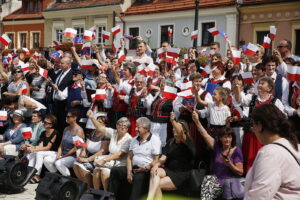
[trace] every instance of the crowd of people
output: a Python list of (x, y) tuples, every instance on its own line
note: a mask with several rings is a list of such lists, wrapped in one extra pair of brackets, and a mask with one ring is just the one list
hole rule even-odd
[[(300, 79), (292, 80), (289, 77), (290, 68), (300, 68), (300, 58), (291, 53), (291, 42), (283, 39), (277, 49), (267, 49), (257, 44), (259, 48), (253, 57), (242, 53), (239, 64), (234, 59), (232, 50), (239, 50), (243, 52), (242, 47), (233, 47), (227, 39), (228, 50), (224, 58), (220, 53), (220, 44), (214, 41), (206, 51), (193, 48), (181, 49), (181, 53), (170, 58), (171, 46), (170, 42), (163, 42), (161, 48), (153, 52), (143, 39), (139, 36), (135, 38), (137, 46), (135, 56), (126, 56), (125, 39), (121, 38), (119, 50), (105, 49), (103, 45), (93, 45), (89, 51), (78, 51), (73, 45), (54, 50), (48, 48), (22, 60), (16, 51), (9, 61), (5, 54), (0, 65), (1, 108), (0, 115), (0, 155), (15, 155), (32, 167), (36, 168), (37, 172), (30, 182), (34, 184), (39, 182), (43, 175), (43, 166), (47, 171), (77, 178), (87, 183), (88, 187), (113, 192), (114, 198), (135, 200), (147, 195), (148, 200), (161, 199), (164, 191), (188, 190), (192, 172), (200, 163), (205, 162), (209, 169), (199, 190), (202, 200), (217, 199), (300, 199), (300, 155), (297, 131), (300, 131)], [(248, 73), (252, 74), (253, 82), (245, 81), (243, 74)], [(28, 139), (25, 135), (28, 130), (32, 133)], [(233, 184), (242, 189), (237, 192)]]

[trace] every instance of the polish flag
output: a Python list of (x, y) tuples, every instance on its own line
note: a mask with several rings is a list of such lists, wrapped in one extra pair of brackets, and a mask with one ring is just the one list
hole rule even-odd
[(75, 38), (77, 34), (77, 30), (76, 30), (72, 28), (66, 28), (64, 32), (64, 36), (67, 37)]
[(268, 36), (264, 36), (263, 48), (264, 47), (266, 49), (270, 48), (271, 40)]
[(233, 60), (235, 65), (239, 65), (240, 64), (241, 52), (241, 51), (236, 50), (232, 50)]
[(107, 98), (106, 94), (106, 90), (104, 89), (97, 89), (96, 92), (95, 96), (95, 100), (103, 100)]
[(108, 40), (110, 39), (110, 35), (111, 33), (107, 31), (103, 30), (102, 31), (102, 38)]
[(241, 75), (243, 79), (245, 84), (250, 84), (254, 83), (254, 81), (253, 77), (252, 72), (245, 72), (241, 74)]
[(30, 127), (24, 127), (26, 128), (22, 128), (21, 131), (23, 138), (23, 139), (28, 140), (32, 138), (32, 128)]
[(33, 57), (35, 59), (36, 59), (41, 55), (39, 53), (35, 51)]
[(118, 63), (122, 63), (126, 58), (126, 57), (123, 50), (121, 50), (118, 54)]
[(27, 94), (28, 90), (26, 84), (23, 84), (21, 88), (22, 89), (22, 93), (23, 95)]
[(111, 29), (113, 35), (115, 35), (121, 32), (120, 25), (118, 25), (116, 26)]
[(13, 59), (13, 58), (12, 54), (9, 53), (7, 57), (7, 60), (11, 62)]
[(29, 48), (21, 48), (25, 51), (25, 55), (30, 55), (30, 53), (28, 49)]
[(9, 37), (8, 38), (7, 34), (3, 34), (0, 38), (0, 42), (5, 46), (7, 46), (11, 41)]
[(6, 121), (7, 119), (7, 111), (2, 111), (4, 110), (0, 111), (0, 121)]
[(40, 67), (39, 70), (39, 74), (43, 77), (47, 79), (48, 77), (48, 70), (46, 69), (44, 69)]
[(207, 30), (214, 36), (218, 35), (219, 33), (219, 31), (214, 27)]
[(172, 37), (173, 35), (173, 31), (171, 27), (168, 27), (168, 37)]
[(180, 48), (169, 48), (167, 51), (167, 56), (173, 56), (171, 57), (177, 58), (179, 56), (180, 52)]
[(78, 147), (82, 147), (87, 145), (86, 144), (82, 138), (78, 136), (74, 136), (73, 138), (72, 136), (74, 146)]
[(93, 60), (89, 59), (91, 60), (84, 60), (86, 59), (82, 60), (81, 68), (82, 70), (86, 70), (90, 68), (91, 68), (94, 63)]
[(276, 35), (277, 29), (275, 26), (270, 26), (270, 39), (273, 40), (274, 40)]
[(29, 67), (29, 63), (24, 64), (26, 63), (21, 63), (20, 66), (21, 66), (21, 70), (22, 70), (24, 74), (28, 73), (30, 68)]
[(247, 48), (245, 52), (244, 53), (245, 55), (254, 56), (259, 49), (257, 46), (251, 43), (250, 42), (247, 46)]
[(160, 58), (164, 58), (166, 56), (166, 52), (161, 48), (160, 47), (157, 51), (157, 57)]
[(143, 64), (141, 64), (138, 66), (137, 67), (137, 71), (139, 74), (146, 75), (147, 73), (146, 66), (143, 62)]
[(85, 30), (84, 33), (83, 39), (90, 41), (94, 40), (93, 39), (93, 32), (89, 30)]
[(171, 56), (166, 56), (165, 61), (168, 63), (173, 64), (173, 62), (174, 58)]
[(92, 102), (94, 102), (96, 97), (96, 94), (91, 94), (91, 98)]
[(188, 54), (184, 54), (184, 63), (187, 64), (188, 64), (189, 61)]
[(184, 91), (192, 89), (192, 81), (189, 81), (185, 83), (181, 83), (180, 90), (181, 88), (181, 92)]
[(192, 30), (191, 36), (191, 40), (193, 40), (197, 38), (198, 36), (198, 30), (194, 30), (193, 32)]
[(300, 67), (298, 66), (288, 66), (287, 69), (287, 79), (291, 81), (293, 81), (300, 80)]
[(212, 70), (208, 64), (203, 70), (201, 73), (201, 74), (203, 77), (207, 77), (212, 71)]
[(60, 46), (61, 44), (61, 43), (57, 41), (53, 41), (54, 45), (56, 46)]
[(130, 40), (134, 39), (134, 36), (127, 34), (125, 34), (122, 36), (126, 39)]
[(193, 93), (192, 93), (191, 89), (187, 89), (189, 90), (182, 91), (178, 93), (177, 92), (177, 96), (183, 97), (186, 98), (192, 98), (193, 97)]
[(155, 64), (151, 63), (147, 66), (147, 71), (146, 69), (148, 76), (153, 76), (153, 74), (157, 66)]
[(92, 27), (88, 29), (88, 30), (92, 32), (93, 33), (92, 36), (92, 40), (95, 40), (96, 38), (96, 31), (97, 27), (95, 26)]
[(173, 87), (165, 86), (164, 89), (162, 96), (168, 99), (175, 99), (177, 96), (177, 89)]
[(121, 46), (120, 42), (121, 41), (115, 38), (113, 42), (112, 47), (113, 51), (116, 53)]

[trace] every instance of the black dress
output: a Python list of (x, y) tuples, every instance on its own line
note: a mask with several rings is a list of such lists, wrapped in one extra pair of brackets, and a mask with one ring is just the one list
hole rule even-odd
[(172, 181), (178, 190), (182, 187), (188, 184), (186, 184), (190, 177), (191, 171), (193, 168), (196, 150), (194, 144), (190, 138), (187, 138), (186, 143), (187, 144), (180, 142), (181, 143), (176, 143), (173, 139), (169, 140), (167, 144), (163, 149), (162, 151), (162, 155), (165, 155), (167, 158), (165, 165), (165, 167), (166, 175), (169, 176)]

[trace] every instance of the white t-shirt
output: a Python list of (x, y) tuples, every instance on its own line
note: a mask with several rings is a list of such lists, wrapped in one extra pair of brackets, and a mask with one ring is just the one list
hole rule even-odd
[(211, 125), (226, 125), (226, 119), (231, 116), (231, 113), (229, 107), (225, 105), (221, 107), (215, 106), (217, 105), (213, 102), (208, 102), (208, 109), (209, 117), (209, 121)]

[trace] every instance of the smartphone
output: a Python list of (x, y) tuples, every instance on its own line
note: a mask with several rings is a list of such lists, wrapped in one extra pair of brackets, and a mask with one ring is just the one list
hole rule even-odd
[(228, 159), (228, 157), (226, 155), (222, 154), (221, 154), (224, 159)]

